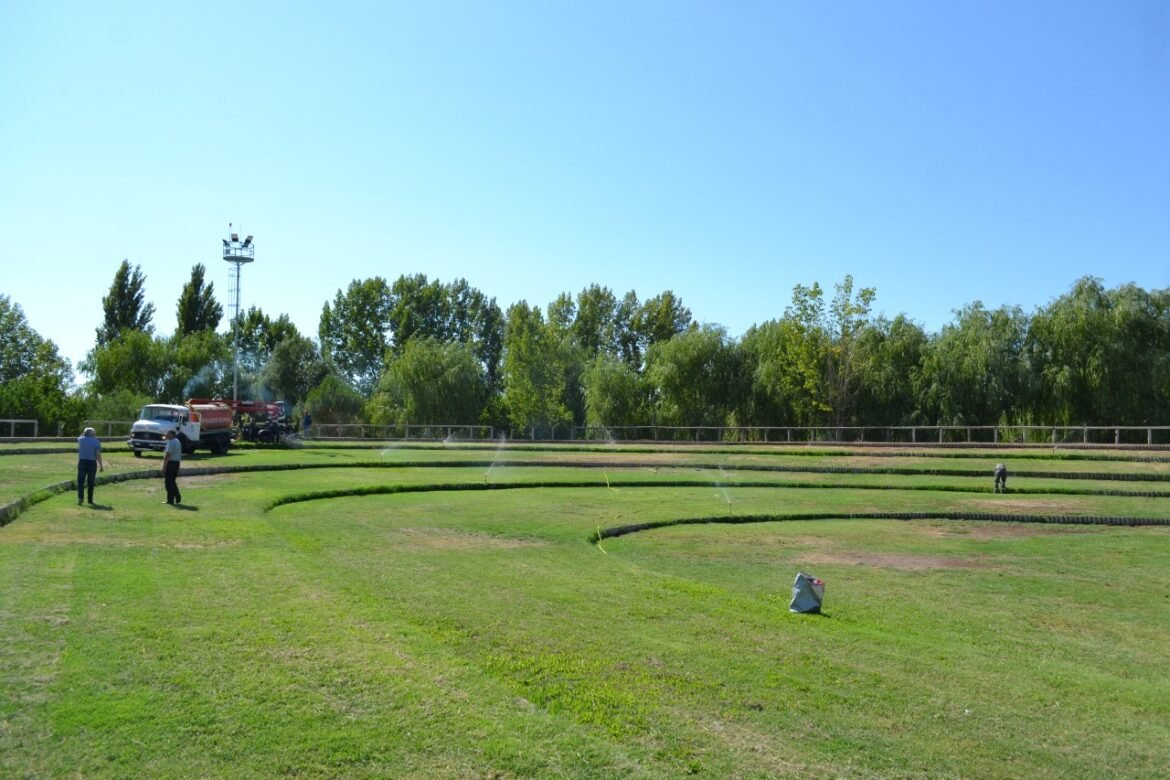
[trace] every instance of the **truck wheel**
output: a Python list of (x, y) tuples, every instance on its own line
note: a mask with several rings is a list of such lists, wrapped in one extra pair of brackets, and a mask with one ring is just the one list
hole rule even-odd
[(134, 457), (139, 458), (143, 457), (142, 456), (142, 452), (139, 450), (134, 450)]
[(181, 449), (183, 454), (190, 454), (194, 452), (195, 448), (186, 435), (180, 432), (177, 437), (181, 444)]

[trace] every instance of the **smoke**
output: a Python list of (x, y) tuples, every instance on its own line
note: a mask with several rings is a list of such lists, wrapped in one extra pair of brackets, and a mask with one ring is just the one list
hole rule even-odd
[(209, 398), (217, 395), (216, 388), (220, 376), (215, 364), (208, 364), (196, 372), (186, 383), (183, 390), (182, 398)]

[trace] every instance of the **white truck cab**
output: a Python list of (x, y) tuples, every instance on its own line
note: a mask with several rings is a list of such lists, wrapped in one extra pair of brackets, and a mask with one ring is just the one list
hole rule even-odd
[(167, 432), (174, 430), (185, 452), (190, 452), (201, 446), (210, 449), (213, 453), (220, 454), (227, 451), (231, 441), (231, 411), (225, 406), (214, 404), (190, 406), (168, 404), (148, 404), (142, 408), (138, 420), (133, 424), (128, 443), (137, 458), (146, 450), (161, 451), (165, 449)]

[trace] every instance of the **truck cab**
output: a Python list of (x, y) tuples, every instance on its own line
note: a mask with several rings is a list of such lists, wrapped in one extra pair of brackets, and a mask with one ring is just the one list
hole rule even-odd
[(200, 405), (149, 404), (142, 408), (137, 421), (133, 424), (128, 442), (136, 457), (141, 457), (143, 451), (164, 451), (166, 444), (166, 432), (175, 431), (185, 453), (191, 453), (199, 446), (209, 449), (215, 454), (227, 452), (231, 442), (231, 412), (227, 406), (217, 403)]

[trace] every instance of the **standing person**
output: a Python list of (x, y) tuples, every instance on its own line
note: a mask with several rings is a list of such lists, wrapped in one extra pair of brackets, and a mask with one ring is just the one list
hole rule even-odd
[(177, 483), (177, 479), (182, 453), (182, 446), (173, 429), (166, 432), (167, 443), (165, 449), (162, 469), (167, 496), (165, 504), (174, 505), (181, 503), (181, 495)]
[(311, 428), (313, 420), (310, 412), (307, 407), (303, 414), (301, 429), (301, 434), (303, 438), (307, 438), (310, 436)]
[(96, 474), (99, 469), (105, 471), (101, 453), (101, 444), (93, 427), (87, 427), (78, 439), (78, 464), (77, 475), (78, 505), (82, 505), (86, 487), (88, 488), (88, 503), (93, 506)]
[(1006, 492), (1007, 469), (1005, 465), (1000, 463), (995, 466), (994, 473), (995, 477), (994, 488), (995, 493)]

